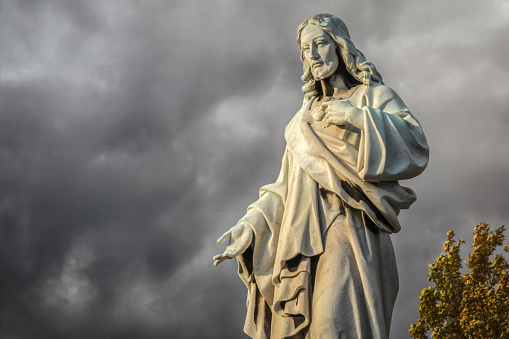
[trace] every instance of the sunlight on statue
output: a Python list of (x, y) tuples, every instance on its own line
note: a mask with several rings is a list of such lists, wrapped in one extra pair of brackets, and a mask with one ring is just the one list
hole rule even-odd
[(352, 339), (389, 338), (392, 311), (398, 291), (398, 274), (390, 234), (398, 232), (401, 227), (397, 217), (401, 209), (407, 209), (416, 199), (415, 193), (397, 181), (418, 176), (426, 167), (428, 160), (428, 145), (420, 125), (398, 95), (383, 83), (381, 74), (354, 45), (344, 22), (331, 14), (318, 14), (307, 19), (299, 26), (297, 39), (303, 64), (304, 99), (302, 107), (290, 121), (285, 131), (286, 147), (277, 181), (261, 188), (259, 200), (250, 205), (246, 214), (236, 225), (220, 237), (218, 242), (230, 241), (224, 253), (214, 256), (214, 265), (235, 257), (238, 262), (238, 272), (248, 289), (247, 313), (244, 330), (252, 338), (345, 338)]

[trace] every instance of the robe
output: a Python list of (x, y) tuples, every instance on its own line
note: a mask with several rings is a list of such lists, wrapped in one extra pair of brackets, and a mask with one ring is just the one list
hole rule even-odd
[(253, 245), (238, 260), (238, 273), (248, 289), (245, 333), (254, 338), (388, 338), (393, 307), (398, 289), (398, 276), (390, 235), (399, 231), (401, 227), (397, 217), (401, 209), (407, 209), (416, 199), (415, 193), (409, 188), (400, 185), (398, 181), (418, 176), (426, 167), (428, 160), (428, 145), (420, 125), (396, 93), (387, 86), (377, 84), (370, 86), (358, 85), (337, 99), (346, 99), (362, 112), (362, 126), (358, 128), (350, 124), (329, 126), (313, 117), (312, 111), (320, 105), (315, 98), (305, 102), (286, 127), (285, 136), (287, 144), (277, 182), (261, 187), (259, 200), (250, 205), (246, 214), (239, 222), (249, 225), (254, 233)]

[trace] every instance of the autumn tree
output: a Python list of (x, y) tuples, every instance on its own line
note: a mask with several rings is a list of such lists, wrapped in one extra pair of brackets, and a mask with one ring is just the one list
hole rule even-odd
[(465, 263), (469, 271), (463, 275), (460, 271), (463, 266), (463, 262), (460, 255), (460, 246), (466, 242), (460, 239), (456, 240), (453, 230), (447, 233), (447, 240), (444, 244), (445, 254), (440, 255), (436, 262), (430, 265), (428, 278), (434, 286), (423, 289), (420, 297), (419, 318), (416, 324), (412, 324), (409, 331), (412, 338), (419, 339), (428, 338), (427, 334), (431, 331), (431, 337), (435, 339), (468, 338), (466, 339), (509, 338), (509, 265), (503, 254), (509, 252), (509, 245), (503, 246), (505, 226), (501, 226), (492, 232), (485, 222), (475, 226), (473, 249)]

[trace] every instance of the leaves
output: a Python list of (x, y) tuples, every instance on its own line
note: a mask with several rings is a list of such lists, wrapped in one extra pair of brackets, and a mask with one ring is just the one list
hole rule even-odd
[(430, 331), (433, 339), (450, 338), (505, 338), (509, 338), (509, 264), (502, 253), (494, 254), (498, 251), (508, 253), (509, 245), (503, 244), (505, 227), (501, 226), (492, 232), (486, 223), (481, 223), (475, 226), (473, 250), (465, 263), (470, 272), (461, 275), (462, 263), (460, 248), (465, 243), (462, 239), (454, 240), (455, 235), (453, 231), (447, 233), (447, 240), (444, 244), (445, 254), (440, 255), (436, 262), (430, 265), (428, 278), (435, 286), (423, 289), (420, 297), (419, 318), (416, 324), (412, 324), (409, 331), (413, 339), (425, 339)]

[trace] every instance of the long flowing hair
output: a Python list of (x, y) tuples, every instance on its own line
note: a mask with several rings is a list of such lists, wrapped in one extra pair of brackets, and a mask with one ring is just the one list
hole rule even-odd
[[(305, 60), (303, 51), (301, 45), (301, 34), (303, 29), (308, 25), (315, 25), (327, 33), (336, 43), (336, 52), (338, 55), (338, 59), (343, 61), (344, 67), (351, 77), (354, 83), (371, 86), (373, 82), (383, 84), (382, 76), (378, 71), (373, 63), (367, 61), (363, 53), (356, 49), (354, 44), (350, 39), (349, 33), (346, 24), (339, 18), (330, 14), (323, 13), (312, 16), (299, 25), (297, 39), (301, 52), (301, 59), (303, 63), (303, 74), (300, 79), (305, 83), (302, 89), (306, 101), (316, 96), (321, 92), (317, 89), (316, 82), (311, 72), (311, 67)], [(340, 72), (341, 62), (336, 73)]]

